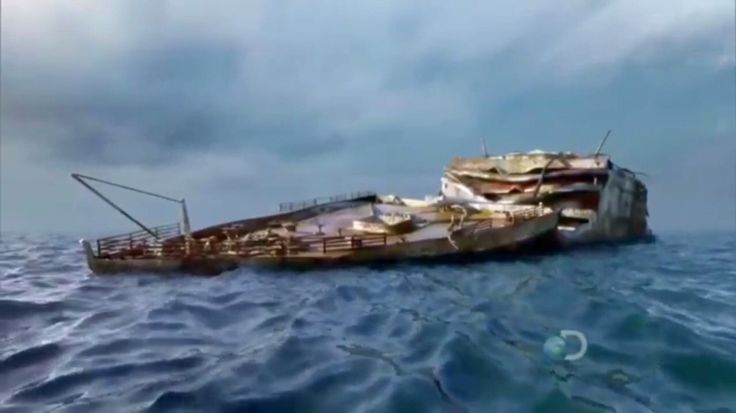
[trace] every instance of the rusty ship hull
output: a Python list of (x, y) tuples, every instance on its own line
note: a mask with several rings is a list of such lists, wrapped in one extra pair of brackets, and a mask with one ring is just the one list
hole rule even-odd
[[(90, 270), (98, 274), (110, 274), (130, 272), (174, 273), (179, 272), (208, 275), (214, 275), (243, 266), (261, 266), (287, 268), (312, 268), (325, 266), (381, 263), (397, 261), (490, 257), (495, 252), (513, 251), (547, 237), (554, 232), (559, 223), (559, 211), (542, 207), (526, 207), (512, 211), (480, 209), (429, 202), (382, 198), (373, 194), (322, 203), (310, 202), (287, 206), (287, 211), (272, 215), (227, 223), (184, 234), (177, 225), (153, 228), (153, 232), (163, 235), (157, 238), (145, 231), (104, 238), (92, 242), (82, 241)], [(372, 216), (378, 211), (411, 215), (415, 227), (403, 233), (365, 233), (356, 229), (355, 222)]]

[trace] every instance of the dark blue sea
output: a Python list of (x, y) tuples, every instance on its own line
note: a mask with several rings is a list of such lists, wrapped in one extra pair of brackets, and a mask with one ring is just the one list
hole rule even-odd
[[(656, 243), (580, 249), (561, 254), (526, 257), (522, 259), (450, 265), (404, 265), (382, 268), (357, 268), (296, 273), (240, 270), (214, 278), (187, 276), (163, 277), (147, 274), (106, 277), (90, 275), (75, 237), (3, 235), (0, 255), (0, 412), (404, 412), (704, 412), (715, 413), (736, 412), (736, 234), (697, 234), (660, 234)], [(542, 351), (544, 343), (562, 330), (577, 330), (587, 338), (587, 352), (578, 360), (559, 360)], [(581, 345), (568, 340), (571, 353)]]

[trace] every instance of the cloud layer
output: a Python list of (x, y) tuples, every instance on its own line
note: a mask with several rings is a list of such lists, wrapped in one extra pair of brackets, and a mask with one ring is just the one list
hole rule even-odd
[[(234, 204), (255, 192), (263, 207), (286, 195), (311, 196), (366, 185), (381, 190), (434, 192), (443, 164), (452, 156), (473, 153), (483, 135), (495, 151), (536, 148), (587, 150), (608, 127), (625, 132), (618, 140), (624, 160), (646, 164), (657, 148), (672, 138), (687, 149), (703, 135), (727, 141), (733, 136), (734, 4), (728, 0), (518, 2), (502, 0), (484, 4), (433, 1), (364, 3), (268, 1), (203, 3), (183, 1), (43, 1), (2, 3), (2, 152), (12, 151), (12, 159), (3, 153), (3, 224), (30, 221), (17, 199), (31, 198), (23, 188), (53, 183), (57, 172), (79, 169), (145, 182), (145, 176), (156, 176), (178, 190), (204, 193), (203, 198), (229, 197)], [(233, 208), (221, 208), (203, 199), (199, 206), (220, 215), (249, 215)], [(642, 157), (624, 155), (651, 131)], [(45, 163), (45, 172), (31, 171), (28, 162)], [(685, 105), (692, 98), (699, 99), (695, 108)], [(66, 188), (52, 194), (64, 200)], [(240, 195), (223, 195), (223, 191), (239, 191)]]

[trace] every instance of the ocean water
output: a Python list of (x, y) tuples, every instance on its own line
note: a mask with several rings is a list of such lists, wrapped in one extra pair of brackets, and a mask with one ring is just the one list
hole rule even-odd
[[(62, 236), (4, 236), (0, 246), (0, 412), (133, 412), (137, 411), (288, 412), (736, 412), (736, 234), (663, 234), (656, 243), (580, 249), (562, 254), (458, 265), (403, 265), (387, 268), (359, 268), (295, 273), (240, 270), (214, 278), (186, 276), (164, 277), (144, 274), (104, 277), (90, 275), (75, 239)], [(564, 329), (578, 330), (587, 338), (587, 352), (578, 360), (558, 360), (541, 351), (545, 341)], [(572, 353), (578, 344), (568, 340)]]

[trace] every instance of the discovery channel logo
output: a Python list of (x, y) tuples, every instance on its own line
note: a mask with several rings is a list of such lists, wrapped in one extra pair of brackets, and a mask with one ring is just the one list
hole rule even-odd
[[(586, 354), (588, 343), (584, 334), (575, 330), (561, 330), (558, 336), (554, 336), (547, 339), (544, 344), (543, 347), (544, 354), (551, 359), (557, 361), (563, 360), (574, 361), (581, 359)], [(579, 342), (579, 346), (577, 352), (571, 352), (569, 347), (573, 346), (570, 344), (571, 338)]]

